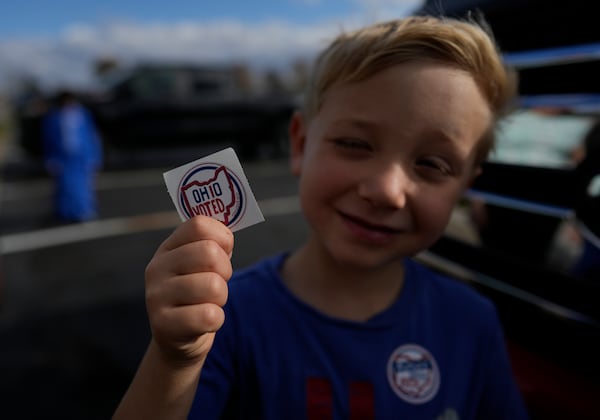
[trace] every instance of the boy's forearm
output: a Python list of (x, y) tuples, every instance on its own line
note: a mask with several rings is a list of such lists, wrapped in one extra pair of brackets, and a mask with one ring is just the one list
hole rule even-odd
[(113, 416), (113, 420), (160, 419), (187, 419), (188, 414), (191, 407), (197, 386), (200, 373), (203, 363), (201, 362), (195, 365), (175, 367), (166, 363), (159, 354), (153, 341), (151, 342), (132, 382)]

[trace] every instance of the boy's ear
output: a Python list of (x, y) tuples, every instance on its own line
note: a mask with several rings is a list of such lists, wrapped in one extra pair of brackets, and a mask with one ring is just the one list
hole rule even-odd
[(289, 128), (290, 150), (290, 164), (291, 172), (296, 176), (300, 175), (301, 171), (305, 145), (306, 141), (306, 136), (307, 126), (305, 117), (300, 111), (295, 111), (290, 121)]
[(476, 178), (482, 173), (482, 169), (481, 165), (477, 165), (473, 170), (473, 171), (469, 180), (466, 187), (467, 189), (471, 187), (473, 184)]

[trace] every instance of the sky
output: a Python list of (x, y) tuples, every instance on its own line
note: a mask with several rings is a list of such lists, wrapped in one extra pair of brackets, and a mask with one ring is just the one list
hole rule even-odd
[(65, 86), (84, 88), (94, 85), (93, 63), (99, 58), (114, 58), (124, 65), (145, 61), (197, 62), (222, 64), (230, 62), (243, 62), (256, 69), (281, 69), (297, 59), (309, 59), (342, 29), (347, 30), (377, 21), (408, 15), (420, 6), (423, 0), (175, 0), (168, 1), (143, 0), (110, 0), (92, 1), (70, 0), (9, 0), (0, 12), (0, 91), (15, 91), (28, 79), (34, 79), (45, 91)]

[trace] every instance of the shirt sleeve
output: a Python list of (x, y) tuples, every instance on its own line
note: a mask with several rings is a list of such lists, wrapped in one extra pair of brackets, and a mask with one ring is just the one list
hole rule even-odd
[(220, 330), (216, 333), (214, 342), (201, 373), (199, 383), (191, 410), (188, 419), (197, 419), (206, 420), (227, 418), (226, 413), (235, 393), (234, 389), (237, 383), (237, 369), (236, 352), (237, 344), (235, 340), (236, 336), (234, 323), (229, 314), (226, 307), (226, 321)]

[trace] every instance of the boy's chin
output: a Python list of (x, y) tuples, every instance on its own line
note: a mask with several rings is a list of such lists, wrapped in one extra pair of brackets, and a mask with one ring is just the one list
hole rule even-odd
[(386, 253), (380, 252), (358, 251), (352, 252), (331, 250), (330, 257), (336, 262), (338, 266), (346, 270), (360, 271), (362, 272), (377, 271), (383, 269), (391, 269), (395, 266), (401, 268), (402, 264), (402, 260), (407, 256), (402, 253)]

